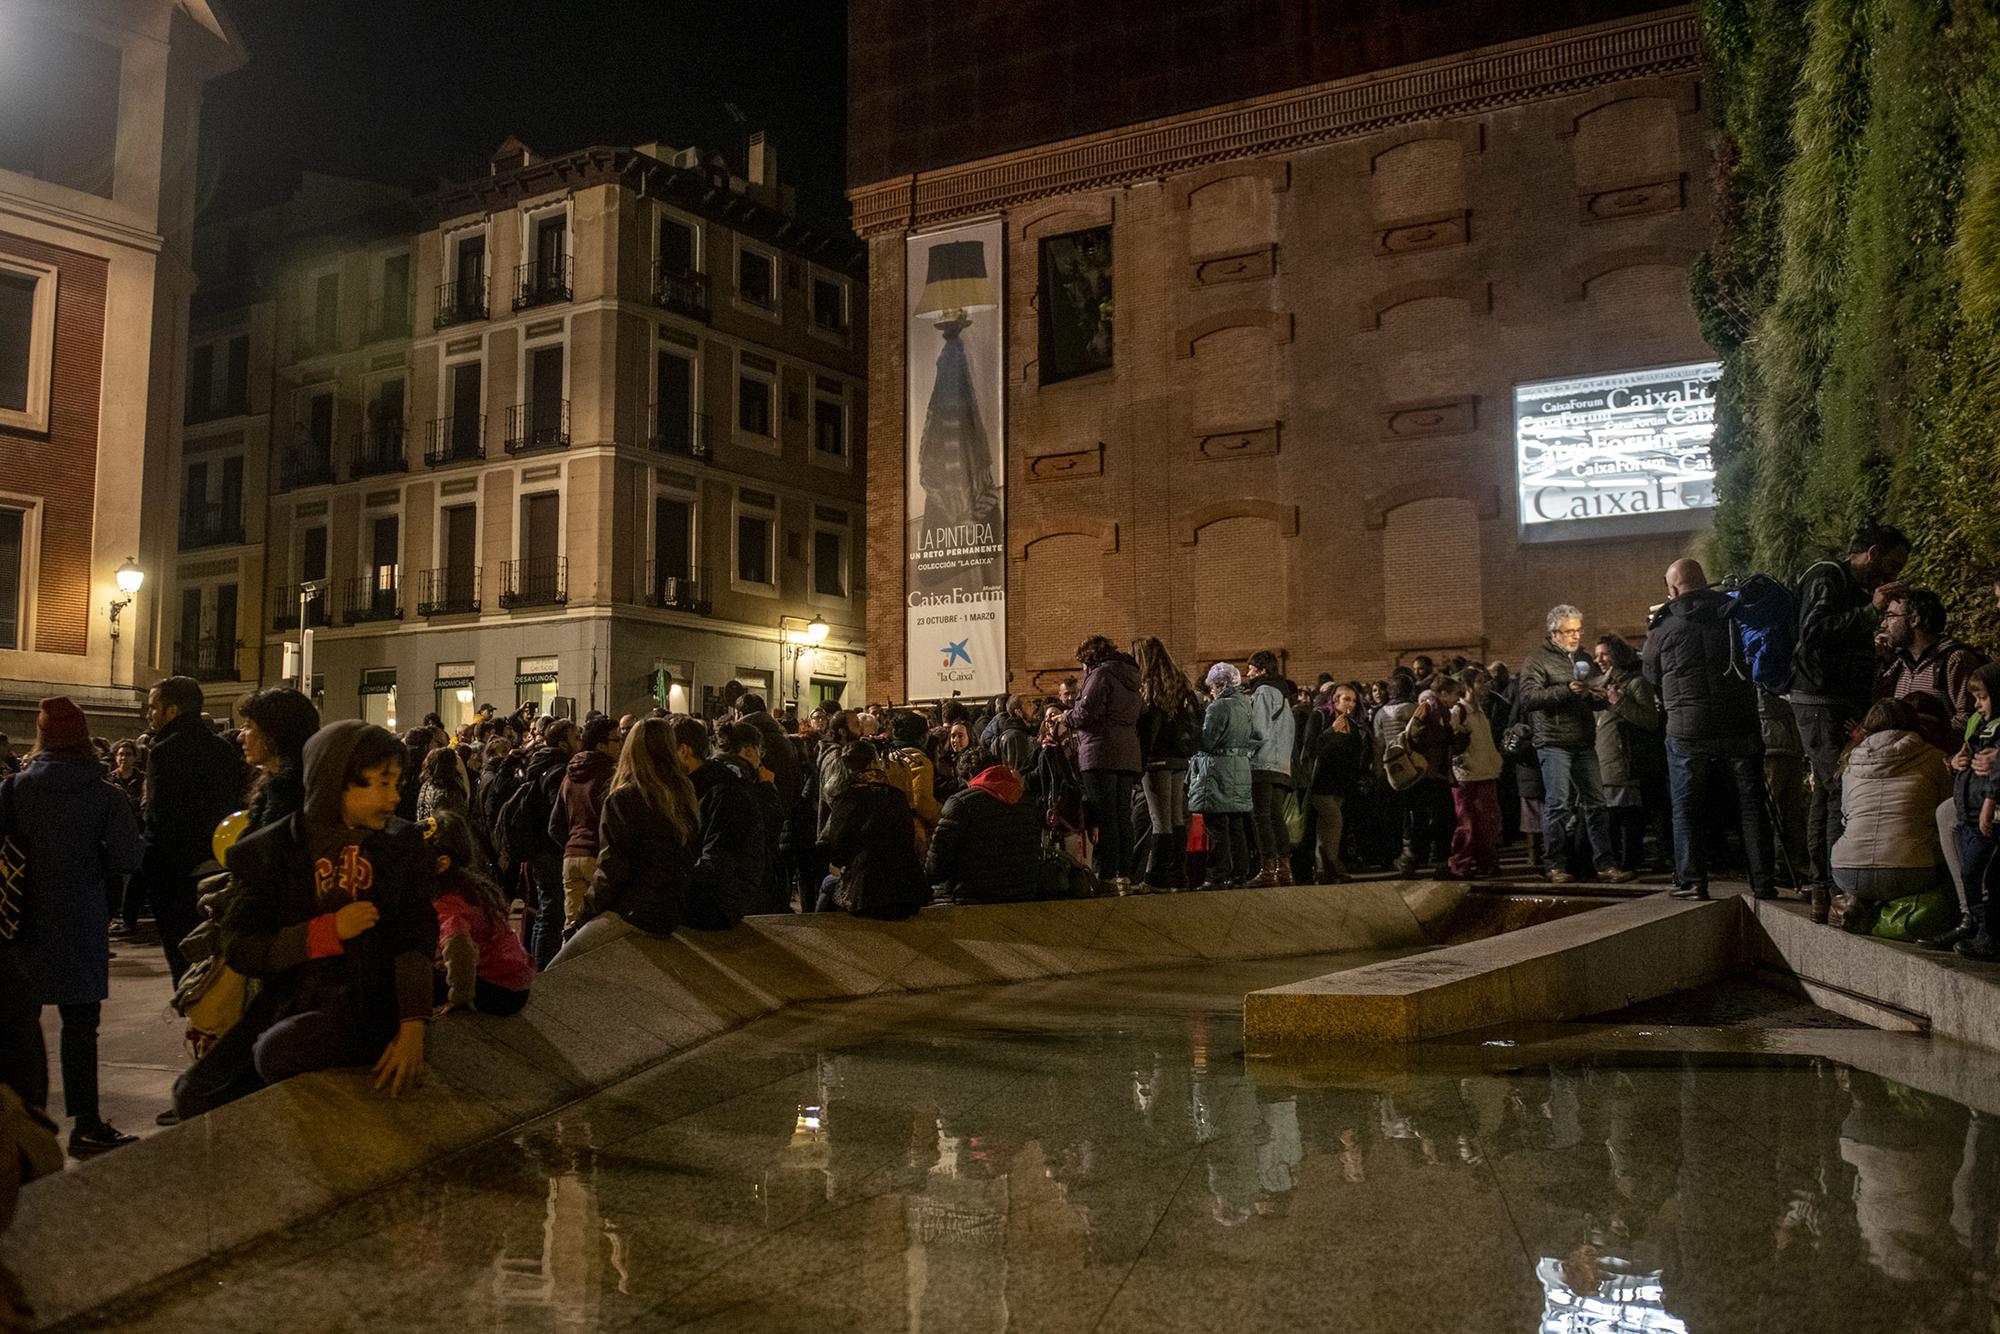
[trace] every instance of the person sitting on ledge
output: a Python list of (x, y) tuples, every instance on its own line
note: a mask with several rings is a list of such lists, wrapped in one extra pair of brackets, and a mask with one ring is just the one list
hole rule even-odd
[(680, 761), (673, 720), (648, 717), (636, 722), (625, 741), (602, 808), (598, 865), (583, 905), (581, 925), (550, 963), (551, 969), (587, 950), (637, 932), (662, 939), (687, 923), (701, 833), (699, 809), (694, 787)]
[(447, 812), (433, 816), (432, 850), (436, 857), (436, 910), (441, 928), (434, 987), (438, 1018), (457, 1010), (497, 1016), (515, 1015), (526, 1005), (535, 971), (534, 963), (510, 924), (507, 898), (479, 863), (471, 826), (464, 817)]
[(1946, 882), (1934, 816), (1937, 806), (1951, 794), (1951, 777), (1943, 755), (1920, 736), (1917, 713), (1907, 701), (1887, 699), (1876, 702), (1863, 720), (1864, 735), (1851, 746), (1839, 764), (1843, 832), (1832, 848), (1831, 871), (1839, 896), (1834, 903), (1849, 930), (1866, 931), (1880, 902), (1922, 892)]
[(429, 851), (421, 827), (396, 818), (405, 748), (390, 732), (362, 721), (330, 723), (304, 746), (304, 809), (239, 840), (229, 852), (228, 867), (236, 887), (221, 924), (227, 965), (262, 985), (240, 1019), (204, 1057), (175, 1083), (175, 1110), (184, 1120), (296, 1074), (374, 1062), (375, 1086), (395, 1096), (420, 1082), (424, 1068), (425, 1026), (432, 1009), (432, 963), (439, 938)]
[(848, 744), (840, 756), (847, 775), (847, 785), (834, 802), (818, 846), (819, 856), (836, 871), (824, 880), (817, 910), (839, 909), (857, 916), (897, 919), (911, 916), (929, 900), (929, 888), (917, 855), (914, 817), (902, 793), (887, 782), (874, 745), (864, 739)]
[(986, 748), (974, 745), (958, 758), (958, 774), (963, 786), (945, 804), (930, 844), (924, 873), (934, 888), (934, 904), (949, 905), (1009, 902), (1035, 898), (1039, 882), (1040, 821), (1034, 806), (1022, 803), (1023, 781), (1012, 768), (996, 762)]

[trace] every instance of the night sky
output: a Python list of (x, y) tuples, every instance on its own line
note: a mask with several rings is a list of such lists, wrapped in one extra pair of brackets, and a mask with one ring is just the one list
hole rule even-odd
[[(373, 0), (222, 0), (250, 51), (246, 67), (207, 86), (203, 116), (202, 178), (206, 197), (259, 187), (300, 167), (424, 186), (479, 164), (512, 132), (540, 153), (554, 154), (593, 144), (633, 145), (654, 140), (721, 150), (741, 174), (745, 131), (764, 129), (778, 145), (780, 178), (796, 187), (800, 215), (823, 224), (845, 225), (846, 17), (844, 0)], [(734, 123), (723, 103), (735, 102), (748, 125)]]

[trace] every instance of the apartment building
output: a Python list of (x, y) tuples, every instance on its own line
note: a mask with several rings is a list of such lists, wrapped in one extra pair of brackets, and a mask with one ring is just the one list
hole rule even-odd
[(193, 165), (202, 83), (242, 63), (242, 46), (219, 7), (204, 0), (36, 5), (0, 1), (0, 724), (17, 736), (30, 730), (38, 697), (57, 692), (72, 695), (109, 730), (136, 722), (140, 692), (159, 675), (172, 646), (159, 595), (174, 551), (172, 498), (179, 452), (194, 209)]
[[(198, 563), (217, 570), (182, 586), (182, 653), (192, 666), (267, 684), (280, 680), (286, 643), (313, 629), (315, 686), (325, 714), (407, 727), (433, 711), (455, 725), (482, 703), (621, 712), (652, 705), (698, 710), (734, 678), (777, 699), (857, 699), (865, 689), (860, 541), (864, 526), (863, 266), (855, 241), (801, 224), (777, 175), (775, 146), (753, 139), (746, 178), (694, 150), (599, 148), (545, 158), (511, 139), (482, 174), (412, 202), (353, 215), (278, 244), (269, 312), (215, 327), (209, 374), (259, 376), (258, 330), (272, 347), (267, 412), (249, 390), (252, 428), (184, 473), (183, 526), (200, 539), (223, 527)], [(229, 584), (220, 567), (235, 523), (262, 576)]]

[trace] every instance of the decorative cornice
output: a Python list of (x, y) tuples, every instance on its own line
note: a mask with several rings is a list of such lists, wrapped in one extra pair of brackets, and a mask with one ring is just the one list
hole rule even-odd
[(1400, 68), (1327, 83), (862, 186), (850, 192), (856, 232), (864, 236), (929, 225), (1062, 194), (1158, 179), (1227, 160), (1297, 150), (1429, 120), (1467, 116), (1521, 103), (1565, 96), (1621, 81), (1686, 74), (1700, 67), (1701, 47), (1692, 7), (1682, 6), (1638, 18), (1574, 29)]

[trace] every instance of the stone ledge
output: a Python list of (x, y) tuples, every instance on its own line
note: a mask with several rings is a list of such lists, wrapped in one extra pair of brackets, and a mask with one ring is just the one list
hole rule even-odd
[(1341, 1043), (1411, 1043), (1501, 1023), (1564, 1020), (1602, 1013), (1720, 978), (1743, 959), (1742, 911), (1732, 898), (1686, 903), (1656, 894), (1500, 936), (1251, 993), (1244, 1002), (1245, 1048), (1254, 1055)]
[(537, 980), (533, 1002), (515, 1019), (455, 1018), (434, 1026), (428, 1084), (399, 1103), (375, 1094), (357, 1072), (297, 1078), (27, 1188), (14, 1226), (0, 1241), (0, 1260), (20, 1275), (44, 1325), (71, 1318), (410, 1175), (438, 1157), (469, 1147), (796, 1002), (1356, 949), (1418, 947), (1442, 942), (1469, 896), (1465, 886), (1419, 882), (1370, 883), (929, 910), (903, 923), (870, 922), (835, 914), (754, 918), (728, 933), (688, 933), (663, 942), (634, 937), (595, 949)]
[(1934, 1035), (2000, 1051), (2000, 965), (1973, 963), (1959, 957), (1813, 924), (1802, 904), (1783, 901), (1750, 902), (1755, 925), (1751, 940), (1756, 962), (1785, 970), (1806, 986), (1816, 1004), (1862, 1022), (1880, 1023), (1883, 1010), (1900, 1014), (1910, 1025), (1925, 1027)]

